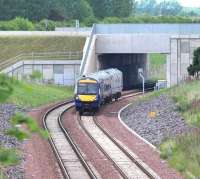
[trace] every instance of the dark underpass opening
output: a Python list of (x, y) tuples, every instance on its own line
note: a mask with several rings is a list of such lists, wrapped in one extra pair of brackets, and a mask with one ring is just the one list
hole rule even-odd
[(143, 68), (145, 77), (146, 77), (147, 55), (148, 54), (100, 54), (102, 55), (98, 55), (99, 69), (99, 70), (104, 69), (112, 68), (116, 68), (122, 71), (123, 75), (123, 86), (124, 90), (127, 90), (137, 88), (141, 84), (141, 80), (139, 76), (138, 75), (138, 70), (139, 68)]

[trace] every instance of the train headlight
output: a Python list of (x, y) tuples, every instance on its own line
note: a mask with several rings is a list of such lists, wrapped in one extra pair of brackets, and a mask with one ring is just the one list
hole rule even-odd
[(79, 96), (76, 96), (75, 99), (78, 100), (79, 100)]

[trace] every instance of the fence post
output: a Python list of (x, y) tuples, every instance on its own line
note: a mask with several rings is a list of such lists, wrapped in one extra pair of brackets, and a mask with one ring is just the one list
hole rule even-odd
[(12, 79), (14, 75), (14, 69), (12, 64)]
[(32, 52), (32, 62), (33, 60), (34, 52)]
[(23, 79), (24, 77), (24, 60), (22, 64), (23, 70)]

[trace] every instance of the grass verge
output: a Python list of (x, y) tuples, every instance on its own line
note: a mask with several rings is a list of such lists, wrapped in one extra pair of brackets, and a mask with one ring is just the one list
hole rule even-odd
[(167, 94), (173, 99), (176, 104), (178, 110), (182, 115), (186, 122), (191, 125), (194, 126), (195, 130), (177, 137), (174, 139), (169, 139), (163, 142), (160, 147), (161, 153), (161, 157), (168, 160), (170, 165), (175, 168), (183, 174), (185, 178), (196, 178), (200, 177), (200, 119), (200, 81), (193, 81), (191, 82), (183, 83), (178, 86), (158, 92), (154, 92), (146, 97), (145, 99), (149, 99), (157, 96), (165, 92)]
[(150, 68), (149, 75), (151, 79), (156, 79), (154, 80), (162, 79), (166, 79), (166, 55), (164, 54), (149, 54), (149, 58), (150, 62), (149, 61), (150, 66), (149, 66)]
[(73, 88), (71, 87), (60, 87), (51, 85), (31, 84), (26, 82), (14, 80), (8, 78), (7, 80), (10, 85), (11, 87), (12, 85), (12, 92), (7, 89), (0, 86), (0, 102), (12, 103), (26, 108), (30, 108), (39, 106), (53, 102), (57, 102), (57, 101), (71, 98), (73, 95)]

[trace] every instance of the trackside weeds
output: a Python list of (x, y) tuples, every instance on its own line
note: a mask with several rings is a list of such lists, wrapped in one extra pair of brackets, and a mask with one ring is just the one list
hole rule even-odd
[[(15, 113), (17, 111), (24, 111), (24, 109), (20, 109), (15, 106), (16, 105), (8, 104), (0, 104), (0, 146), (2, 147), (6, 147), (11, 149), (20, 148), (22, 147), (22, 143), (20, 142), (14, 137), (9, 136), (5, 134), (5, 131), (11, 128), (10, 119)], [(24, 178), (24, 173), (23, 169), (22, 164), (20, 164), (16, 166), (11, 166), (4, 169), (4, 175), (10, 179), (20, 179)]]

